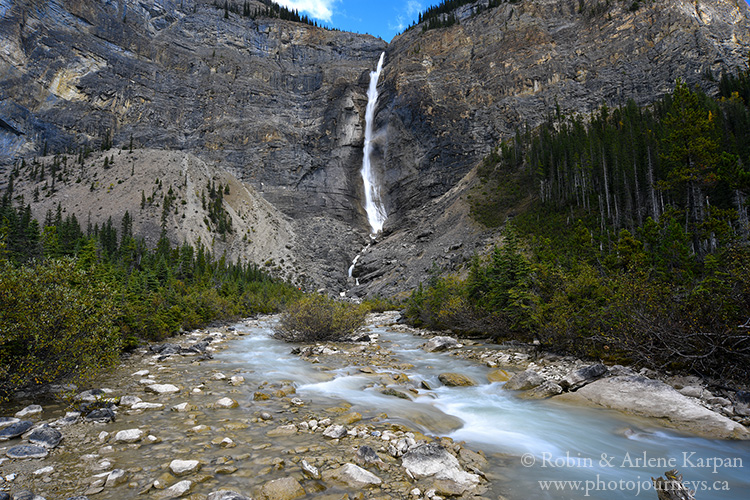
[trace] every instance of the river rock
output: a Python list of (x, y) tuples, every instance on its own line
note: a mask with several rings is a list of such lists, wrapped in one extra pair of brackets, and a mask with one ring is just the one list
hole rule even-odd
[(140, 429), (130, 429), (118, 431), (115, 435), (115, 443), (126, 443), (128, 444), (137, 442), (141, 440), (144, 434), (144, 431)]
[(175, 405), (171, 408), (171, 411), (182, 413), (188, 412), (193, 410), (195, 407), (188, 402), (184, 402), (179, 404)]
[(249, 497), (245, 496), (233, 491), (227, 490), (221, 490), (209, 493), (206, 500), (253, 500)]
[(41, 496), (36, 494), (29, 490), (23, 490), (15, 492), (11, 497), (10, 495), (10, 500), (46, 500)]
[(393, 396), (401, 399), (412, 400), (411, 396), (405, 392), (391, 387), (387, 387), (379, 391), (382, 395)]
[(11, 417), (0, 417), (0, 429), (11, 425), (19, 422), (20, 420), (19, 418)]
[(525, 399), (546, 399), (560, 394), (564, 391), (561, 386), (554, 382), (546, 379), (543, 383), (521, 394), (520, 396)]
[(436, 336), (431, 339), (426, 343), (422, 347), (424, 351), (431, 352), (438, 352), (456, 348), (459, 346), (457, 339), (451, 337), (445, 336)]
[(341, 483), (350, 488), (359, 489), (382, 484), (382, 480), (374, 474), (352, 463), (346, 463), (340, 468), (323, 471), (323, 479), (326, 481), (333, 481)]
[(357, 460), (361, 463), (365, 464), (376, 463), (381, 463), (382, 461), (375, 450), (371, 447), (367, 445), (363, 445), (358, 448), (357, 453)]
[(27, 439), (31, 444), (35, 444), (50, 449), (54, 448), (58, 446), (63, 437), (61, 432), (45, 424), (33, 430)]
[(98, 408), (91, 411), (84, 416), (85, 420), (89, 422), (107, 423), (108, 422), (115, 421), (116, 415), (113, 409), (109, 407), (102, 408)]
[(416, 447), (402, 457), (402, 466), (416, 479), (431, 478), (435, 487), (446, 494), (459, 495), (479, 485), (479, 475), (468, 473), (462, 470), (457, 458), (451, 454), (439, 444), (433, 442)]
[(220, 409), (228, 409), (237, 408), (240, 404), (235, 400), (229, 397), (225, 397), (218, 400), (214, 405), (215, 408)]
[(42, 406), (38, 405), (29, 405), (15, 414), (15, 417), (21, 419), (41, 414), (43, 410)]
[(128, 474), (125, 470), (121, 469), (113, 469), (108, 475), (105, 482), (105, 487), (109, 488), (117, 486), (124, 483), (128, 480)]
[(132, 395), (125, 395), (127, 396), (122, 396), (119, 403), (121, 406), (125, 406), (130, 407), (135, 404), (143, 401), (140, 397)]
[(309, 476), (314, 479), (320, 479), (321, 477), (319, 470), (315, 467), (310, 464), (304, 459), (300, 461), (300, 466), (304, 473), (305, 473)]
[(609, 408), (640, 416), (663, 419), (664, 423), (672, 427), (693, 432), (700, 435), (713, 438), (750, 439), (750, 431), (740, 424), (729, 419), (702, 406), (694, 399), (683, 395), (667, 384), (638, 375), (619, 376), (597, 380), (579, 389), (574, 394), (586, 401)]
[(133, 404), (131, 407), (132, 410), (161, 410), (165, 408), (164, 404), (159, 403), (143, 402), (144, 401)]
[(72, 425), (78, 423), (81, 417), (81, 412), (74, 411), (72, 412), (66, 412), (65, 416), (59, 418), (51, 424), (57, 427)]
[(263, 484), (260, 490), (261, 498), (265, 500), (292, 500), (306, 495), (305, 491), (297, 479), (289, 477), (273, 480)]
[(24, 459), (43, 458), (48, 455), (48, 451), (45, 447), (34, 445), (20, 445), (9, 448), (6, 452), (6, 457), (14, 459)]
[(576, 370), (568, 374), (559, 384), (562, 389), (566, 391), (575, 391), (581, 387), (605, 375), (608, 371), (607, 367), (601, 363), (596, 363)]
[(30, 429), (34, 424), (30, 421), (18, 421), (12, 424), (11, 424), (0, 430), (0, 441), (4, 441), (15, 438), (20, 436)]
[(691, 397), (693, 398), (700, 399), (704, 392), (704, 388), (697, 386), (686, 386), (677, 390), (685, 396)]
[(487, 378), (489, 382), (506, 382), (511, 378), (511, 374), (505, 370), (501, 369), (494, 369), (487, 374)]
[(456, 373), (449, 372), (445, 373), (441, 373), (438, 377), (441, 383), (447, 386), (452, 387), (458, 387), (475, 386), (476, 382), (469, 377), (462, 374)]
[(244, 377), (238, 375), (236, 376), (232, 376), (229, 381), (229, 384), (233, 386), (238, 386), (244, 384), (245, 380)]
[(511, 390), (529, 390), (542, 384), (545, 379), (535, 371), (531, 370), (524, 371), (515, 373), (503, 386), (504, 389)]
[(193, 485), (192, 481), (187, 480), (183, 480), (175, 484), (159, 493), (156, 497), (159, 500), (166, 500), (180, 497), (188, 493), (192, 489)]
[(179, 388), (172, 384), (153, 384), (145, 387), (145, 391), (148, 392), (158, 394), (171, 394), (179, 392)]
[(286, 424), (288, 425), (283, 425), (271, 430), (267, 432), (267, 436), (271, 437), (290, 436), (296, 434), (298, 430), (297, 426), (293, 424)]
[(170, 471), (176, 476), (181, 476), (191, 474), (200, 470), (201, 465), (198, 460), (182, 460), (176, 459), (169, 463), (169, 467)]
[(80, 402), (96, 402), (102, 400), (107, 394), (112, 392), (108, 389), (101, 388), (103, 389), (93, 389), (82, 392), (75, 396), (74, 400)]
[(339, 439), (347, 435), (347, 430), (345, 426), (336, 424), (332, 424), (326, 428), (323, 432), (323, 436), (333, 439)]

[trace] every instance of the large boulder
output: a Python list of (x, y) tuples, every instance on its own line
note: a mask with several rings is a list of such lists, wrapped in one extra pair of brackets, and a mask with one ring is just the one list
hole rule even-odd
[(432, 481), (432, 486), (443, 494), (454, 495), (460, 495), (476, 487), (479, 483), (479, 475), (468, 473), (461, 469), (458, 459), (437, 443), (428, 443), (413, 449), (402, 457), (402, 465), (412, 477), (418, 480), (428, 478)]
[(521, 394), (521, 397), (525, 399), (546, 399), (561, 394), (563, 391), (562, 387), (553, 381), (545, 380), (543, 383)]
[(438, 377), (441, 383), (447, 386), (454, 387), (460, 387), (473, 386), (477, 385), (475, 381), (469, 377), (465, 375), (457, 373), (447, 372), (445, 373), (441, 373)]
[(333, 481), (341, 483), (352, 489), (360, 489), (372, 486), (380, 485), (382, 481), (378, 476), (352, 463), (348, 463), (336, 469), (323, 471), (323, 479), (327, 481)]
[(18, 421), (14, 423), (9, 425), (4, 428), (0, 429), (0, 441), (4, 441), (18, 437), (22, 435), (32, 427), (33, 423), (30, 421)]
[(28, 437), (28, 441), (32, 444), (39, 445), (51, 449), (58, 446), (63, 437), (61, 432), (45, 424), (33, 430)]
[(543, 377), (533, 370), (528, 370), (515, 373), (503, 386), (504, 389), (511, 390), (519, 390), (524, 391), (532, 389), (542, 384), (545, 380)]
[(580, 399), (608, 408), (639, 416), (662, 419), (663, 423), (671, 427), (692, 432), (699, 435), (712, 438), (739, 439), (750, 440), (750, 431), (742, 425), (726, 417), (703, 407), (696, 399), (685, 396), (667, 384), (638, 375), (604, 378), (585, 385), (572, 394), (559, 396)]
[(568, 374), (559, 384), (562, 389), (566, 391), (574, 391), (587, 384), (604, 376), (608, 371), (607, 367), (601, 363), (597, 363), (576, 370)]
[(455, 338), (444, 336), (437, 336), (432, 338), (421, 347), (426, 351), (429, 352), (438, 352), (456, 348), (459, 344)]

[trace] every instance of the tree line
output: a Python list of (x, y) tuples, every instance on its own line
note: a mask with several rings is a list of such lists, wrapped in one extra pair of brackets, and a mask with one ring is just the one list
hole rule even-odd
[(747, 196), (750, 192), (750, 113), (748, 106), (748, 71), (721, 78), (716, 98), (678, 81), (673, 91), (651, 107), (638, 107), (632, 101), (615, 109), (603, 106), (589, 117), (565, 116), (558, 107), (541, 127), (518, 129), (479, 165), (480, 184), (469, 197), (473, 218), (488, 226), (503, 226), (504, 243), (484, 257), (474, 257), (464, 278), (435, 276), (412, 294), (406, 313), (415, 324), (481, 334), (500, 339), (539, 340), (544, 349), (617, 362), (750, 382), (750, 256)]

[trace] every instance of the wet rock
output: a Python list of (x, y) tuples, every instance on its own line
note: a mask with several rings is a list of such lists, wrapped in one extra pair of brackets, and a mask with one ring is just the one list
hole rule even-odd
[(30, 421), (18, 421), (12, 424), (11, 424), (0, 430), (0, 441), (4, 441), (18, 437), (30, 429), (34, 424)]
[(105, 482), (105, 487), (109, 488), (117, 486), (124, 483), (128, 480), (128, 475), (126, 471), (122, 469), (113, 469), (108, 475)]
[(0, 417), (0, 429), (11, 425), (19, 422), (21, 420), (20, 419), (12, 417)]
[(166, 489), (165, 489), (155, 497), (159, 500), (166, 500), (180, 497), (188, 493), (192, 489), (193, 485), (192, 481), (187, 480), (183, 480)]
[(133, 377), (137, 378), (141, 378), (146, 376), (150, 374), (150, 371), (147, 369), (142, 369), (144, 370), (140, 370), (132, 374)]
[(45, 424), (33, 430), (27, 439), (30, 443), (50, 449), (54, 448), (58, 446), (63, 437), (61, 432)]
[(103, 408), (99, 408), (92, 410), (85, 415), (84, 419), (89, 422), (108, 423), (116, 420), (116, 415), (113, 409), (109, 407), (105, 407)]
[(34, 445), (20, 445), (9, 448), (6, 452), (6, 457), (14, 459), (26, 459), (43, 458), (48, 455), (48, 451), (45, 447)]
[(44, 497), (37, 495), (29, 490), (23, 490), (15, 492), (11, 497), (10, 495), (10, 500), (45, 500)]
[(487, 374), (488, 382), (506, 382), (511, 378), (511, 374), (505, 370), (501, 369), (494, 369)]
[(131, 395), (127, 395), (121, 397), (119, 402), (120, 406), (125, 406), (130, 407), (135, 404), (143, 401), (140, 397)]
[(566, 391), (575, 391), (587, 384), (604, 376), (608, 371), (607, 367), (601, 363), (596, 363), (576, 370), (568, 374), (559, 384), (562, 389)]
[(310, 464), (304, 459), (300, 462), (300, 466), (304, 473), (314, 479), (320, 479), (321, 477), (319, 470), (315, 467)]
[(543, 383), (521, 394), (521, 397), (525, 399), (546, 399), (561, 394), (563, 391), (562, 387), (553, 381), (545, 380)]
[(81, 412), (77, 412), (66, 412), (65, 416), (62, 417), (54, 421), (52, 424), (57, 427), (63, 426), (67, 426), (75, 424), (80, 420), (81, 416)]
[(15, 417), (21, 419), (33, 416), (40, 415), (43, 410), (42, 406), (38, 405), (29, 405), (15, 414)]
[(228, 378), (227, 377), (224, 373), (218, 372), (216, 373), (214, 373), (211, 377), (212, 380), (216, 380), (218, 381), (225, 380)]
[(291, 500), (302, 497), (306, 494), (304, 489), (297, 479), (290, 477), (287, 477), (271, 481), (270, 481), (262, 485), (260, 491), (260, 495), (263, 500)]
[(244, 384), (245, 380), (244, 377), (240, 376), (234, 376), (230, 378), (229, 383), (230, 385), (234, 386), (238, 386)]
[(144, 431), (140, 429), (130, 429), (118, 431), (115, 435), (114, 439), (115, 443), (124, 443), (128, 444), (133, 443), (140, 441), (143, 437)]
[(352, 463), (348, 463), (337, 469), (323, 471), (323, 479), (326, 481), (334, 481), (345, 484), (348, 488), (359, 489), (382, 484), (382, 480), (374, 474)]
[(544, 378), (533, 370), (528, 370), (516, 373), (504, 384), (503, 388), (509, 390), (529, 390), (540, 385), (544, 382)]
[(462, 374), (455, 373), (449, 372), (441, 373), (438, 377), (441, 383), (447, 386), (452, 387), (458, 387), (475, 386), (476, 382), (469, 377)]
[(161, 410), (165, 408), (164, 404), (159, 403), (143, 402), (144, 401), (133, 404), (131, 407), (132, 410)]
[(429, 443), (417, 447), (405, 454), (402, 459), (402, 465), (415, 479), (431, 478), (437, 489), (450, 494), (460, 495), (477, 486), (479, 482), (479, 475), (468, 473), (462, 470), (457, 458), (451, 454), (438, 443)]
[(431, 339), (421, 347), (428, 352), (438, 352), (456, 348), (459, 346), (457, 339), (451, 337), (445, 336), (436, 336)]
[(176, 476), (182, 476), (186, 475), (191, 474), (200, 470), (201, 465), (198, 460), (183, 460), (175, 459), (170, 462), (169, 467), (170, 471)]
[(80, 402), (94, 402), (99, 401), (104, 398), (111, 391), (103, 389), (93, 389), (84, 391), (75, 396), (74, 400)]
[(268, 420), (273, 420), (273, 416), (268, 412), (266, 411), (262, 411), (259, 416), (263, 420), (270, 421)]
[(179, 388), (172, 384), (153, 384), (145, 387), (145, 391), (150, 393), (161, 394), (171, 394), (179, 392)]
[(180, 354), (182, 349), (180, 345), (172, 343), (167, 343), (159, 345), (154, 345), (150, 347), (151, 351), (157, 354), (161, 357), (166, 357), (172, 355)]
[(361, 463), (365, 464), (376, 463), (382, 462), (376, 451), (371, 447), (367, 445), (363, 445), (358, 448), (357, 453), (357, 460)]
[(339, 424), (345, 425), (349, 425), (353, 424), (362, 420), (362, 415), (357, 412), (353, 412), (342, 416), (337, 419)]
[(209, 493), (206, 500), (253, 500), (249, 497), (245, 496), (233, 491), (227, 490), (221, 490)]
[(380, 393), (384, 395), (397, 397), (401, 399), (412, 400), (411, 396), (405, 392), (391, 387), (388, 387), (381, 390)]
[(283, 425), (271, 430), (267, 432), (267, 436), (272, 437), (288, 436), (296, 434), (298, 430), (297, 426), (293, 424), (289, 424), (287, 425)]
[(55, 471), (53, 466), (48, 466), (37, 470), (33, 472), (34, 477), (35, 476), (43, 476), (48, 475)]
[(702, 406), (695, 399), (684, 396), (667, 384), (637, 375), (631, 376), (620, 376), (601, 379), (582, 387), (573, 394), (586, 400), (605, 407), (640, 416), (664, 419), (669, 425), (705, 436), (715, 438), (750, 439), (750, 431), (740, 424)]
[(214, 405), (215, 408), (220, 409), (228, 409), (237, 408), (240, 404), (235, 400), (229, 397), (225, 397), (218, 400)]
[(175, 405), (171, 409), (171, 411), (182, 413), (188, 412), (194, 409), (194, 406), (187, 402), (186, 402)]
[(347, 429), (342, 425), (333, 424), (327, 427), (323, 432), (323, 436), (333, 439), (339, 439), (347, 435)]

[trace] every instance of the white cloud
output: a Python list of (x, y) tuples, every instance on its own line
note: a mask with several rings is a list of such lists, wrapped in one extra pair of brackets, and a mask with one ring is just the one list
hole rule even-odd
[(279, 4), (291, 10), (297, 10), (301, 13), (304, 13), (312, 17), (326, 22), (330, 22), (333, 13), (332, 9), (333, 5), (338, 0), (274, 0)]
[(397, 11), (397, 15), (395, 20), (389, 23), (389, 29), (399, 32), (403, 31), (410, 24), (416, 21), (419, 13), (424, 10), (424, 8), (419, 0), (409, 0)]

